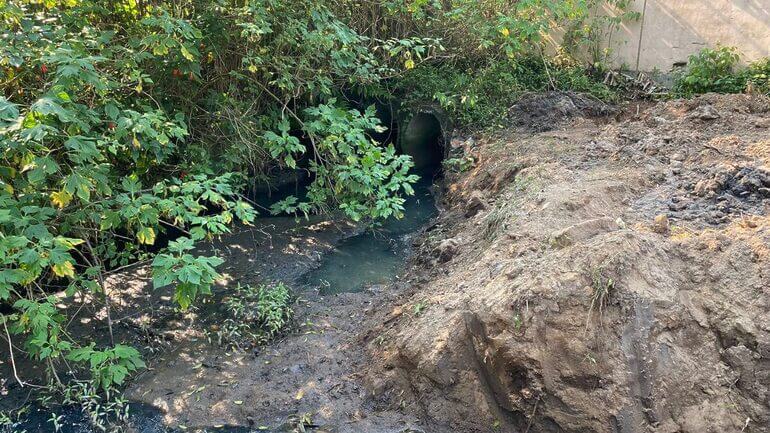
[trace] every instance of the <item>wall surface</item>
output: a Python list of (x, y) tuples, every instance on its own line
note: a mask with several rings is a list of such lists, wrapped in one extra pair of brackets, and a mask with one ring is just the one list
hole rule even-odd
[(612, 59), (615, 64), (645, 71), (650, 71), (656, 68), (664, 72), (671, 70), (674, 65), (687, 61), (688, 56), (707, 46), (712, 48), (718, 44), (737, 47), (744, 61), (750, 61), (770, 55), (770, 0), (634, 0), (633, 9), (643, 13), (643, 20), (624, 24), (612, 37), (613, 54)]

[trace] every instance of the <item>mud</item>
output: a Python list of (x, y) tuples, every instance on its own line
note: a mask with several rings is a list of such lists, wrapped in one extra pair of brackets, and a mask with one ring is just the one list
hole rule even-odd
[(378, 408), (400, 407), (421, 417), (429, 432), (685, 432), (770, 432), (770, 199), (767, 188), (770, 147), (770, 99), (759, 96), (706, 96), (690, 101), (670, 101), (647, 107), (626, 106), (619, 122), (567, 116), (549, 132), (510, 130), (453, 144), (478, 162), (471, 171), (451, 177), (445, 198), (447, 209), (421, 246), (419, 281), (402, 305), (425, 305), (420, 314), (386, 321), (374, 332), (387, 342), (369, 345), (371, 358), (379, 361), (367, 371), (368, 384), (378, 397)]
[[(310, 291), (298, 302), (296, 326), (269, 346), (256, 351), (227, 353), (206, 343), (203, 329), (217, 322), (207, 311), (238, 282), (256, 284), (273, 278), (294, 282), (356, 229), (321, 220), (260, 226), (230, 238), (217, 246), (228, 258), (218, 297), (195, 312), (175, 312), (167, 293), (143, 291), (149, 279), (144, 268), (114, 277), (122, 295), (115, 301), (118, 333), (142, 341), (151, 367), (129, 386), (129, 398), (161, 408), (165, 425), (190, 431), (221, 425), (240, 426), (239, 431), (291, 431), (297, 419), (310, 420), (307, 431), (347, 433), (474, 432), (556, 433), (675, 433), (770, 432), (770, 225), (767, 177), (770, 164), (770, 99), (761, 97), (708, 95), (694, 100), (609, 108), (585, 108), (576, 95), (532, 97), (537, 110), (524, 103), (512, 112), (514, 128), (452, 142), (453, 149), (476, 162), (468, 172), (447, 174), (439, 218), (414, 239), (415, 258), (394, 283), (370, 286), (361, 292), (326, 296)], [(78, 325), (84, 330), (105, 328), (98, 314), (95, 322)]]

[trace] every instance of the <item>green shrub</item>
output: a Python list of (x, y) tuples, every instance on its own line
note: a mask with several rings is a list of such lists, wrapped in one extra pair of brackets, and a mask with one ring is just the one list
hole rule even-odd
[(770, 57), (764, 58), (750, 64), (746, 71), (747, 79), (753, 91), (765, 94), (770, 94)]
[(747, 91), (770, 94), (770, 58), (764, 58), (754, 62), (744, 68), (739, 65), (740, 57), (735, 47), (718, 47), (715, 49), (705, 48), (696, 54), (690, 56), (687, 67), (676, 76), (673, 91), (675, 95), (687, 97), (710, 92), (721, 93), (740, 93)]
[(674, 92), (680, 95), (687, 96), (709, 92), (724, 93), (740, 93), (746, 88), (746, 77), (738, 71), (737, 67), (740, 59), (736, 49), (732, 47), (719, 47), (715, 49), (705, 48), (696, 54), (689, 57), (687, 68), (675, 79)]

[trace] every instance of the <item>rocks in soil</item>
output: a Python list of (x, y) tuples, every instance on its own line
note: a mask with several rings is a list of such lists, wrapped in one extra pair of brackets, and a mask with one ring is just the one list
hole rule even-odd
[(653, 224), (653, 231), (660, 234), (664, 234), (664, 235), (669, 233), (669, 220), (667, 214), (660, 214), (655, 217)]
[(552, 234), (550, 238), (550, 244), (558, 248), (563, 248), (585, 240), (604, 232), (607, 232), (619, 229), (617, 222), (611, 218), (605, 217), (601, 218), (591, 219), (568, 227), (560, 230)]
[(666, 204), (671, 215), (677, 219), (691, 221), (701, 218), (706, 224), (719, 225), (728, 221), (730, 215), (761, 214), (765, 212), (770, 198), (770, 172), (767, 168), (754, 165), (730, 164), (719, 164), (714, 167), (685, 173), (671, 185), (675, 190)]
[[(636, 201), (634, 208), (648, 219), (665, 212), (673, 222), (683, 221), (710, 226), (724, 225), (737, 216), (766, 214), (770, 208), (768, 177), (770, 161), (766, 140), (761, 131), (747, 126), (769, 122), (770, 98), (739, 95), (726, 98), (715, 95), (706, 95), (692, 100), (674, 101), (658, 104), (641, 115), (642, 122), (626, 122), (608, 129), (613, 135), (594, 138), (613, 144), (613, 136), (621, 139), (619, 150), (608, 157), (650, 166), (648, 176), (658, 185)], [(649, 121), (657, 117), (668, 118), (665, 124)], [(704, 120), (697, 128), (693, 128), (691, 119)], [(656, 167), (667, 167), (666, 171), (658, 171)], [(718, 115), (721, 122), (711, 122)]]
[(705, 197), (715, 197), (723, 193), (727, 193), (744, 200), (760, 199), (770, 197), (770, 171), (761, 167), (726, 165), (722, 165), (712, 170), (707, 174), (705, 179), (698, 181), (693, 188), (693, 193), (698, 196)]
[(706, 104), (698, 107), (693, 111), (689, 117), (692, 119), (709, 120), (713, 120), (717, 119), (721, 117), (718, 111), (711, 105)]
[(434, 252), (435, 257), (442, 263), (450, 260), (457, 254), (460, 244), (460, 240), (456, 239), (447, 239), (440, 242)]

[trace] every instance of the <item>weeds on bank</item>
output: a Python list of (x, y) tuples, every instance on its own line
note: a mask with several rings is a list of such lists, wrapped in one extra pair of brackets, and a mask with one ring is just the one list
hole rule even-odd
[(423, 300), (416, 303), (413, 307), (413, 312), (416, 317), (421, 315), (428, 306), (427, 302)]
[(591, 287), (592, 291), (591, 298), (591, 302), (587, 316), (585, 330), (584, 334), (587, 334), (591, 316), (594, 310), (598, 312), (600, 324), (602, 321), (603, 313), (608, 301), (610, 294), (615, 288), (615, 283), (614, 279), (606, 275), (605, 269), (602, 266), (593, 270), (591, 274), (592, 283)]
[[(36, 399), (36, 405), (49, 413), (45, 425), (52, 432), (64, 431), (68, 421), (59, 409), (67, 406), (77, 408), (85, 415), (94, 431), (118, 433), (125, 431), (129, 415), (129, 403), (116, 388), (111, 387), (106, 392), (103, 388), (95, 386), (92, 381), (73, 381), (65, 385), (52, 382), (41, 389)], [(0, 433), (26, 433), (26, 429), (20, 429), (19, 424), (23, 422), (33, 409), (34, 405), (27, 404), (10, 412), (0, 412)]]
[(459, 173), (463, 173), (471, 169), (475, 163), (474, 159), (469, 156), (463, 156), (457, 157), (449, 158), (443, 161), (443, 167), (446, 171), (450, 172)]
[(224, 307), (227, 318), (220, 325), (214, 325), (206, 332), (210, 342), (231, 348), (241, 350), (264, 344), (276, 337), (292, 318), (294, 313), (292, 307), (294, 299), (289, 289), (282, 283), (267, 285), (261, 285), (257, 287), (239, 285), (232, 296), (227, 297), (224, 301)]
[(551, 90), (569, 90), (588, 93), (604, 101), (615, 101), (619, 99), (618, 93), (604, 83), (601, 71), (588, 68), (574, 61), (563, 58), (545, 59), (536, 55), (525, 55), (521, 57), (490, 60), (486, 65), (440, 64), (427, 64), (409, 71), (399, 81), (394, 92), (403, 98), (403, 105), (408, 107), (429, 101), (437, 102), (450, 116), (460, 129), (481, 129), (503, 124), (509, 109), (524, 92), (539, 92)]

